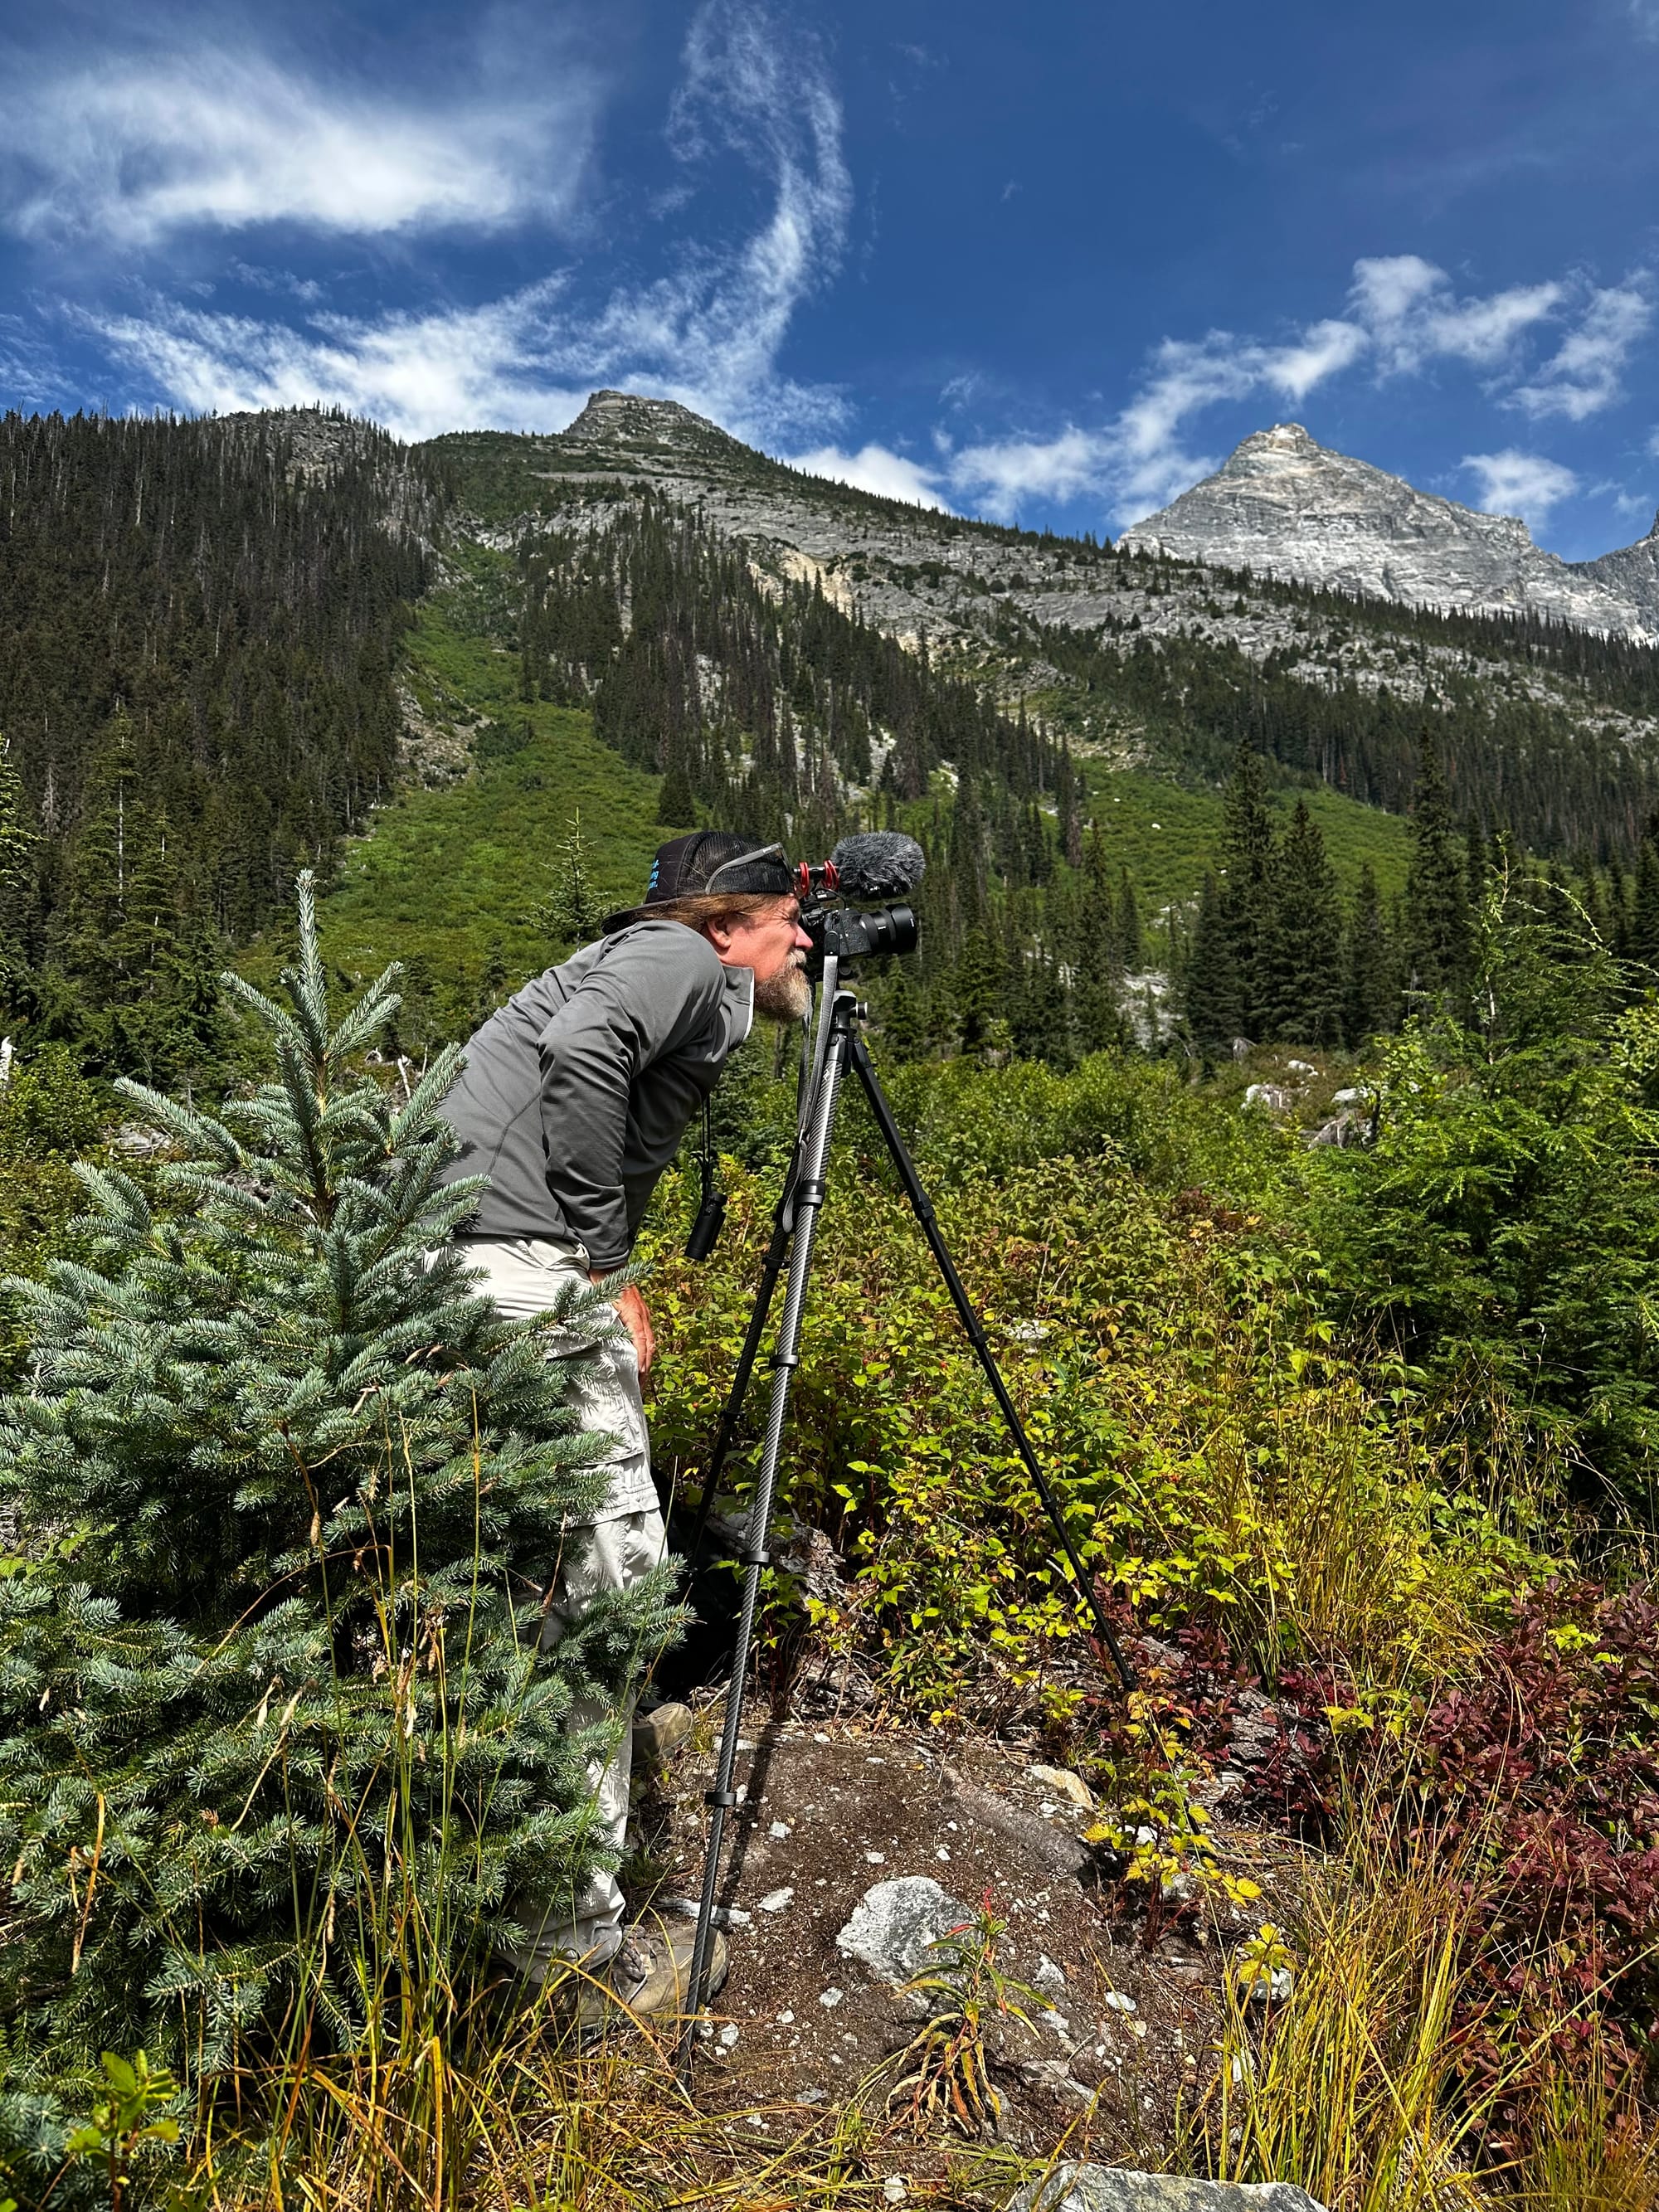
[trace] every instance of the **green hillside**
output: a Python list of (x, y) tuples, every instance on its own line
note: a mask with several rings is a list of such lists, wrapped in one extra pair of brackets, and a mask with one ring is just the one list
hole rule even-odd
[[(1127, 867), (1144, 914), (1195, 895), (1220, 843), (1224, 809), (1219, 790), (1176, 783), (1141, 771), (1103, 769), (1087, 761), (1083, 765), (1090, 811), (1102, 828), (1114, 872), (1120, 862)], [(1412, 846), (1407, 820), (1350, 799), (1322, 785), (1304, 791), (1280, 786), (1269, 800), (1281, 817), (1300, 795), (1322, 831), (1328, 856), (1344, 890), (1351, 893), (1368, 862), (1385, 898), (1403, 890)]]
[[(596, 910), (605, 912), (638, 896), (655, 845), (672, 831), (658, 820), (663, 777), (629, 764), (596, 737), (590, 710), (522, 699), (517, 659), (507, 648), (514, 617), (509, 559), (472, 550), (463, 579), (424, 600), (406, 644), (411, 689), (430, 718), (469, 738), (472, 764), (459, 781), (438, 788), (408, 787), (375, 815), (371, 832), (350, 843), (321, 914), (326, 956), (343, 975), (362, 980), (393, 958), (412, 964), (416, 992), (427, 995), (421, 1028), (461, 1027), (564, 949), (541, 914), (561, 875), (565, 844), (579, 816)], [(1088, 814), (1099, 823), (1114, 880), (1124, 867), (1145, 917), (1195, 896), (1223, 836), (1223, 795), (1135, 770), (1113, 771), (1081, 763)], [(1321, 787), (1299, 793), (1281, 787), (1272, 800), (1282, 817), (1297, 794), (1307, 799), (1344, 891), (1351, 891), (1368, 861), (1386, 898), (1403, 889), (1411, 847), (1407, 823)], [(272, 971), (272, 947), (257, 945), (248, 957), (252, 973)]]
[(544, 966), (550, 952), (546, 929), (533, 918), (553, 889), (559, 852), (579, 813), (598, 905), (605, 910), (638, 896), (656, 843), (669, 833), (656, 820), (661, 778), (629, 767), (594, 737), (591, 713), (518, 698), (515, 666), (490, 636), (464, 624), (452, 592), (426, 602), (409, 644), (412, 672), (447, 701), (479, 720), (471, 771), (453, 787), (406, 790), (377, 816), (371, 833), (351, 845), (323, 914), (327, 957), (354, 977), (372, 973), (388, 958), (418, 959), (458, 985), (480, 972), (493, 955), (504, 962), (514, 982)]

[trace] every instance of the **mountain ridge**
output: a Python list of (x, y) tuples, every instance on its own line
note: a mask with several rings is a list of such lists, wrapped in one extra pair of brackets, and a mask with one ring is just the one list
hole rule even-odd
[(1648, 538), (1584, 562), (1569, 562), (1536, 545), (1521, 518), (1484, 513), (1413, 486), (1407, 480), (1319, 444), (1300, 423), (1280, 423), (1247, 436), (1214, 473), (1121, 535), (1126, 548), (1416, 605), (1504, 614), (1533, 612), (1579, 627), (1651, 641), (1659, 635), (1659, 521)]

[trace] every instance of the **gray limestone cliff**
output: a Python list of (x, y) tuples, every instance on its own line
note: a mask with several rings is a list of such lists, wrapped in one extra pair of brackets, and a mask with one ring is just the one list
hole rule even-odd
[(1281, 424), (1245, 438), (1219, 471), (1124, 534), (1125, 546), (1415, 605), (1501, 614), (1529, 612), (1593, 629), (1648, 637), (1659, 630), (1659, 545), (1654, 539), (1589, 563), (1570, 564), (1534, 544), (1525, 524), (1516, 518), (1484, 514), (1416, 488), (1379, 468), (1322, 447), (1298, 424)]
[(1633, 602), (1643, 611), (1649, 626), (1659, 632), (1659, 516), (1651, 532), (1637, 544), (1575, 565), (1579, 574), (1591, 577)]
[[(911, 647), (927, 646), (1041, 715), (1064, 703), (1073, 748), (1125, 766), (1166, 757), (1172, 740), (1119, 701), (1077, 691), (1048, 658), (1043, 634), (1083, 631), (1109, 652), (1194, 645), (1236, 649), (1258, 665), (1278, 655), (1307, 684), (1421, 699), (1449, 676), (1499, 680), (1595, 741), (1648, 746), (1652, 727), (1600, 703), (1590, 708), (1570, 676), (1371, 621), (1352, 622), (1340, 607), (1312, 608), (1248, 569), (1339, 582), (1353, 592), (1500, 612), (1535, 608), (1597, 629), (1659, 635), (1659, 537), (1577, 569), (1533, 546), (1523, 526), (1422, 495), (1385, 472), (1323, 451), (1299, 429), (1263, 433), (1162, 519), (1189, 514), (1224, 480), (1214, 543), (1197, 528), (1169, 561), (1142, 560), (1108, 544), (1017, 531), (872, 495), (768, 458), (677, 402), (608, 390), (594, 392), (568, 428), (558, 434), (450, 433), (428, 447), (463, 483), (460, 528), (484, 544), (508, 551), (537, 526), (601, 532), (647, 489), (684, 507), (742, 554), (768, 587), (814, 584), (837, 606)], [(1300, 513), (1323, 530), (1321, 559), (1304, 568), (1283, 556)], [(1370, 548), (1370, 563), (1334, 557), (1344, 535)], [(1462, 574), (1462, 596), (1447, 587), (1448, 573)]]

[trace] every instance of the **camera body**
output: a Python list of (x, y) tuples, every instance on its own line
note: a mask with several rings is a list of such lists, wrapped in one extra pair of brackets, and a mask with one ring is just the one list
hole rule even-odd
[(811, 907), (803, 909), (800, 926), (812, 940), (814, 951), (807, 964), (810, 974), (821, 975), (824, 958), (831, 956), (844, 964), (861, 958), (901, 955), (915, 950), (918, 941), (918, 926), (914, 910), (908, 904), (897, 903), (865, 908), (840, 905)]

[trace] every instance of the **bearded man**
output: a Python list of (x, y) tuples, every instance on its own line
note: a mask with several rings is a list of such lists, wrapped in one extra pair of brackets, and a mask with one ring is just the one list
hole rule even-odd
[[(758, 850), (733, 833), (699, 831), (659, 848), (643, 902), (607, 919), (600, 939), (525, 986), (471, 1038), (464, 1070), (443, 1109), (462, 1144), (451, 1177), (487, 1174), (490, 1185), (460, 1235), (488, 1296), (507, 1318), (534, 1317), (568, 1304), (571, 1285), (597, 1284), (627, 1264), (651, 1193), (756, 1015), (789, 1024), (808, 1011), (807, 951), (793, 877), (777, 847)], [(623, 1327), (602, 1335), (569, 1328), (551, 1336), (550, 1356), (567, 1359), (580, 1426), (610, 1439), (608, 1491), (590, 1526), (562, 1530), (544, 1613), (544, 1649), (556, 1644), (602, 1591), (628, 1589), (664, 1559), (666, 1538), (651, 1472), (641, 1384), (655, 1352), (650, 1315), (637, 1286), (625, 1288), (615, 1303)], [(683, 2008), (690, 1977), (692, 1932), (624, 1923), (625, 1901), (613, 1873), (600, 1871), (574, 1894), (515, 1899), (512, 1909), (526, 1937), (512, 1959), (519, 1972), (538, 1984), (574, 1962), (584, 1970), (579, 2008), (592, 2017), (619, 2002), (638, 2015), (672, 2014)], [(663, 1727), (633, 1729), (633, 1698), (614, 1718), (614, 1753), (589, 1766), (598, 1838), (610, 1855), (622, 1854), (635, 1739), (659, 1747)], [(579, 1700), (569, 1717), (573, 1731), (605, 1723), (608, 1709)], [(719, 1942), (708, 1993), (725, 1977), (725, 1948)]]

